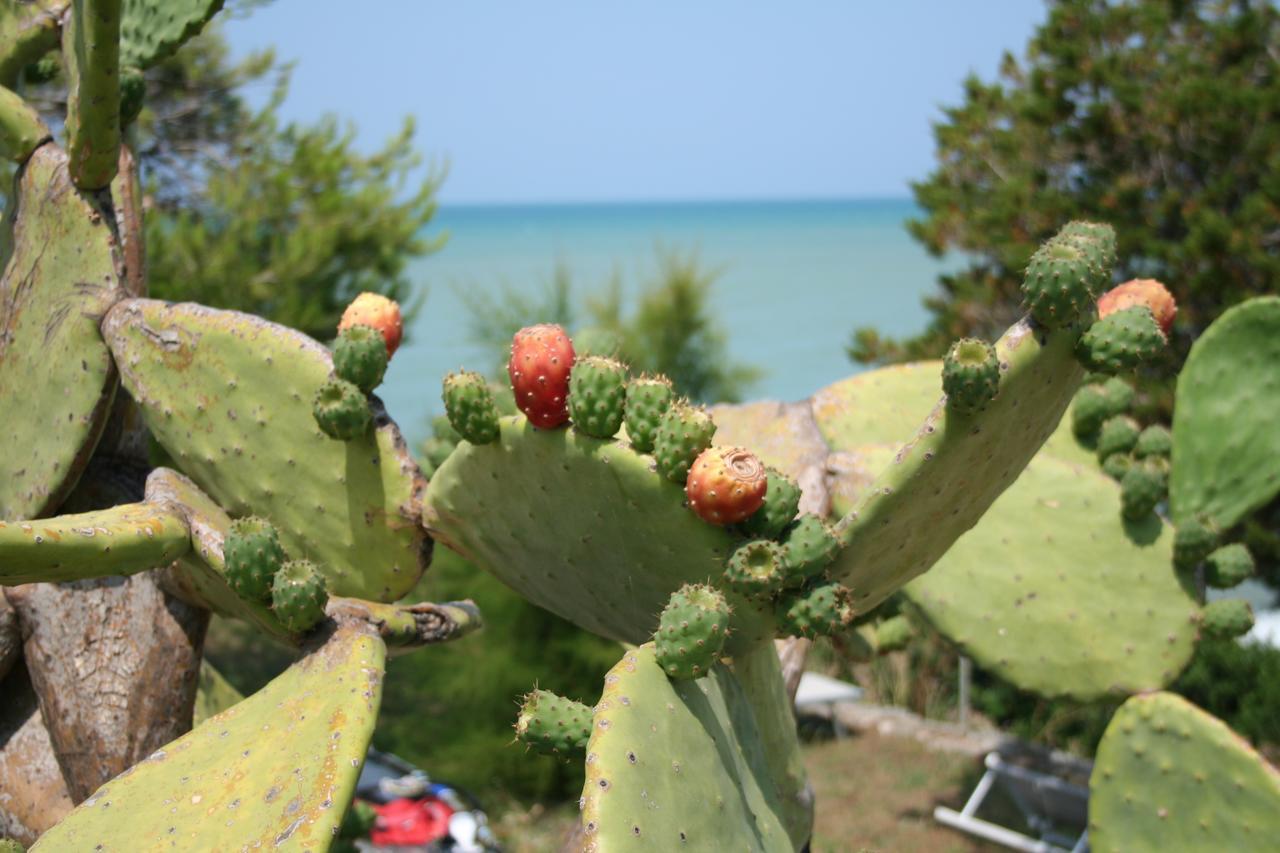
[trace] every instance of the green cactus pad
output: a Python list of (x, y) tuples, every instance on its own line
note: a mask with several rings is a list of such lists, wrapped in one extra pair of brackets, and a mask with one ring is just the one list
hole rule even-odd
[(367, 434), (373, 419), (372, 409), (364, 393), (353, 383), (335, 378), (326, 381), (316, 393), (313, 403), (313, 414), (316, 424), (323, 433), (331, 438), (342, 441), (354, 441)]
[(21, 71), (27, 66), (38, 61), (47, 53), (57, 47), (60, 28), (60, 19), (71, 4), (71, 0), (40, 0), (34, 3), (18, 2), (0, 3), (0, 85), (10, 87), (15, 85)]
[(0, 411), (22, 415), (8, 418), (0, 436), (0, 519), (34, 518), (54, 511), (75, 485), (97, 443), (111, 406), (117, 382), (112, 360), (97, 327), (102, 316), (120, 295), (116, 243), (108, 224), (112, 215), (95, 200), (73, 188), (66, 170), (66, 156), (54, 145), (39, 148), (20, 171), (12, 204), (0, 245), (11, 247), (0, 288)]
[[(444, 382), (443, 398), (450, 425), (460, 436), (473, 444), (486, 444), (496, 440), (499, 433), (498, 412), (491, 389), (482, 375), (473, 372), (461, 371), (447, 376)], [(438, 466), (443, 460), (433, 460)]]
[(951, 420), (944, 405), (937, 405), (912, 440), (905, 444), (836, 528), (846, 545), (828, 572), (853, 590), (859, 612), (868, 611), (906, 583), (932, 566), (966, 530), (976, 523), (1057, 428), (1082, 376), (1073, 356), (1071, 334), (1050, 334), (1043, 342), (1025, 320), (1009, 330), (995, 346), (1003, 367), (1000, 392), (982, 414)]
[(984, 341), (973, 339), (961, 339), (951, 347), (943, 361), (942, 382), (944, 392), (947, 396), (947, 404), (956, 411), (963, 414), (973, 414), (985, 408), (995, 396), (999, 388), (1000, 368), (994, 347)]
[(656, 662), (671, 679), (699, 678), (707, 674), (719, 656), (729, 631), (729, 606), (723, 595), (712, 586), (700, 584), (689, 584), (676, 591), (662, 612), (654, 639)]
[(1165, 498), (1167, 492), (1168, 466), (1163, 459), (1156, 458), (1138, 461), (1130, 466), (1121, 479), (1121, 510), (1123, 518), (1133, 521), (1140, 521), (1147, 518)]
[(837, 635), (853, 623), (854, 613), (851, 591), (837, 582), (824, 582), (798, 591), (784, 594), (777, 603), (779, 630), (782, 635), (812, 638)]
[(1126, 415), (1120, 415), (1109, 419), (1103, 424), (1097, 438), (1096, 447), (1097, 456), (1100, 461), (1104, 461), (1114, 454), (1121, 453), (1128, 454), (1134, 449), (1141, 432), (1141, 427), (1134, 419)]
[(189, 534), (184, 518), (170, 506), (154, 503), (133, 503), (102, 510), (30, 521), (0, 522), (0, 585), (74, 580), (136, 573), (168, 564), (190, 550)]
[(801, 497), (801, 490), (795, 481), (775, 468), (767, 467), (767, 485), (763, 503), (759, 510), (739, 525), (740, 529), (749, 536), (771, 539), (778, 539), (796, 518)]
[(323, 577), (314, 564), (307, 560), (293, 560), (283, 564), (274, 577), (271, 588), (271, 607), (278, 619), (292, 632), (301, 634), (311, 630), (324, 616), (324, 611), (328, 598)]
[(786, 581), (786, 568), (783, 547), (773, 541), (761, 539), (745, 543), (734, 552), (727, 563), (723, 578), (727, 586), (747, 597), (769, 598), (783, 587)]
[(1089, 316), (1095, 311), (1094, 300), (1100, 289), (1100, 281), (1110, 273), (1093, 264), (1089, 252), (1075, 241), (1054, 239), (1047, 242), (1034, 253), (1029, 262), (1022, 286), (1023, 298), (1036, 321), (1051, 330), (1070, 326)]
[(655, 433), (653, 454), (659, 471), (670, 481), (683, 485), (693, 462), (700, 453), (710, 447), (717, 429), (711, 417), (705, 410), (684, 404), (674, 404), (663, 416)]
[(1134, 465), (1136, 461), (1132, 454), (1126, 453), (1112, 453), (1102, 463), (1102, 471), (1118, 482), (1122, 481), (1124, 477)]
[(875, 625), (873, 633), (874, 641), (874, 648), (877, 653), (882, 654), (900, 650), (906, 647), (914, 635), (915, 631), (910, 621), (905, 616), (899, 615), (882, 620)]
[(121, 93), (120, 114), (120, 122), (122, 127), (126, 128), (133, 123), (141, 112), (144, 105), (146, 93), (146, 83), (144, 75), (139, 69), (130, 67), (121, 67), (120, 72), (120, 89)]
[(188, 476), (231, 514), (268, 517), (278, 527), (282, 545), (292, 556), (310, 558), (322, 568), (332, 594), (384, 601), (398, 600), (414, 586), (430, 557), (430, 542), (420, 524), (420, 502), (425, 484), (398, 431), (375, 401), (375, 429), (355, 441), (339, 442), (326, 437), (314, 423), (311, 404), (314, 391), (327, 380), (331, 367), (327, 349), (302, 334), (248, 315), (190, 304), (172, 305), (153, 300), (127, 300), (115, 306), (102, 325), (129, 393), (138, 403), (150, 430)]
[(206, 658), (201, 660), (198, 675), (198, 682), (192, 722), (195, 728), (208, 719), (243, 701), (245, 697), (218, 672)]
[(592, 730), (592, 709), (585, 704), (568, 699), (546, 690), (536, 689), (523, 698), (515, 727), (517, 738), (526, 745), (543, 754), (572, 755), (584, 752)]
[(0, 157), (18, 163), (24, 163), (39, 145), (51, 139), (51, 133), (40, 117), (37, 111), (26, 103), (20, 96), (7, 88), (0, 86)]
[(798, 586), (806, 581), (819, 575), (830, 565), (840, 551), (840, 543), (838, 537), (826, 522), (814, 515), (804, 515), (797, 521), (784, 542), (785, 586)]
[(333, 363), (336, 376), (354, 385), (367, 395), (382, 382), (388, 363), (388, 354), (385, 339), (381, 332), (365, 325), (355, 325), (341, 331), (333, 346)]
[(1253, 557), (1246, 546), (1239, 543), (1222, 546), (1209, 554), (1205, 561), (1206, 565), (1205, 579), (1208, 586), (1220, 589), (1226, 589), (1235, 587), (1254, 574), (1256, 566)]
[(1254, 627), (1254, 616), (1251, 606), (1246, 600), (1237, 598), (1225, 598), (1209, 602), (1203, 609), (1201, 615), (1201, 627), (1206, 636), (1219, 639), (1233, 639), (1247, 634)]
[(321, 648), (304, 657), (260, 691), (209, 720), (103, 786), (40, 838), (35, 849), (44, 851), (176, 849), (185, 850), (294, 849), (324, 850), (331, 843), (353, 794), (377, 718), (386, 653), (380, 640), (353, 625), (339, 628)]
[(120, 54), (122, 64), (145, 69), (173, 54), (177, 48), (200, 32), (208, 21), (223, 7), (224, 0), (123, 0), (123, 14), (120, 29)]
[(1219, 545), (1219, 531), (1213, 523), (1202, 519), (1189, 519), (1177, 525), (1173, 549), (1174, 564), (1183, 571), (1193, 569), (1205, 560)]
[(1159, 687), (1170, 682), (1185, 666), (1194, 648), (1197, 605), (1191, 588), (1182, 586), (1170, 563), (1171, 531), (1153, 515), (1133, 531), (1138, 545), (1116, 520), (1120, 510), (1119, 488), (1096, 470), (1040, 455), (972, 530), (961, 538), (930, 572), (910, 583), (904, 591), (930, 625), (985, 668), (1023, 688), (1047, 697), (1068, 696), (1084, 701)]
[(223, 544), (223, 554), (225, 566), (225, 576), (228, 583), (240, 596), (251, 601), (266, 602), (271, 599), (273, 579), (286, 560), (276, 528), (268, 521), (254, 516), (232, 522)]
[(586, 356), (575, 360), (571, 373), (568, 403), (570, 417), (575, 429), (595, 438), (612, 438), (622, 426), (625, 412), (627, 369), (622, 363), (602, 356)]
[(69, 86), (65, 127), (66, 144), (69, 160), (68, 169), (74, 184), (81, 189), (94, 190), (108, 186), (117, 173), (121, 133), (120, 116), (119, 49), (121, 14), (121, 0), (77, 0), (71, 7), (63, 32), (63, 54)]
[[(426, 524), (431, 534), (538, 605), (603, 636), (632, 644), (647, 641), (657, 626), (658, 616), (673, 591), (686, 584), (718, 579), (737, 541), (728, 530), (702, 522), (684, 506), (684, 491), (655, 472), (651, 458), (637, 454), (622, 442), (590, 438), (572, 430), (536, 430), (522, 417), (502, 418), (500, 440), (484, 446), (459, 445), (431, 479), (427, 497)], [(729, 644), (752, 644), (772, 636), (771, 616), (731, 593), (735, 632)]]
[(642, 453), (653, 452), (655, 438), (662, 418), (670, 407), (674, 398), (671, 382), (665, 377), (642, 376), (632, 379), (627, 385), (625, 403), (625, 422), (627, 435), (634, 449)]
[(1224, 530), (1236, 524), (1251, 511), (1269, 502), (1280, 490), (1280, 352), (1280, 297), (1254, 298), (1223, 313), (1193, 345), (1177, 382), (1177, 403), (1173, 420), (1173, 468), (1170, 484), (1171, 511), (1176, 522), (1205, 515)]
[(601, 851), (704, 850), (790, 851), (799, 848), (807, 838), (789, 838), (776, 778), (765, 754), (767, 741), (742, 685), (727, 667), (717, 663), (711, 675), (697, 680), (670, 681), (657, 663), (651, 644), (628, 651), (606, 677), (604, 692), (596, 708), (586, 762), (586, 777), (581, 802), (585, 843)]
[(1161, 692), (1130, 698), (1113, 717), (1099, 745), (1089, 786), (1089, 846), (1098, 853), (1125, 853), (1176, 850), (1180, 853), (1240, 853), (1272, 851), (1280, 834), (1280, 773), (1221, 721), (1174, 694)]
[(940, 380), (942, 361), (925, 361), (886, 367), (849, 377), (819, 391), (811, 398), (814, 416), (821, 434), (833, 450), (848, 452), (860, 447), (879, 444), (899, 444), (918, 431), (921, 422), (937, 404), (943, 392)]
[(1077, 355), (1088, 369), (1108, 374), (1115, 374), (1132, 370), (1158, 356), (1165, 349), (1167, 342), (1150, 309), (1145, 306), (1134, 306), (1110, 314), (1094, 323), (1081, 338), (1077, 346)]

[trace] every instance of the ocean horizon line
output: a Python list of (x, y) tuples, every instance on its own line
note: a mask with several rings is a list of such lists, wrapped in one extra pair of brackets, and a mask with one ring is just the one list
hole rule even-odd
[(728, 197), (649, 199), (558, 200), (540, 201), (487, 201), (439, 202), (438, 209), (444, 211), (544, 209), (549, 208), (604, 208), (683, 207), (776, 206), (869, 204), (893, 204), (914, 203), (914, 197), (907, 195), (754, 197)]

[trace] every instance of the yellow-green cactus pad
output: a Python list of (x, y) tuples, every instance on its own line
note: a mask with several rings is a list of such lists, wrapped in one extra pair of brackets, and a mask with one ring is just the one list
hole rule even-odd
[(306, 656), (256, 694), (213, 717), (103, 786), (40, 839), (32, 850), (53, 851), (222, 850), (275, 849), (327, 851), (351, 799), (377, 717), (386, 652), (379, 639), (354, 626), (340, 628), (324, 646)]
[(65, 132), (71, 178), (78, 188), (94, 190), (106, 187), (116, 175), (121, 140), (119, 58), (121, 0), (75, 0), (63, 31), (63, 54), (69, 86)]
[(601, 853), (630, 850), (747, 851), (794, 851), (806, 840), (789, 838), (773, 770), (765, 756), (765, 744), (743, 687), (727, 667), (718, 663), (711, 674), (698, 680), (671, 682), (656, 662), (651, 644), (628, 651), (606, 677), (604, 692), (595, 710), (593, 732), (588, 744), (581, 819), (587, 847)]
[(1221, 721), (1174, 694), (1162, 692), (1130, 698), (1113, 717), (1098, 748), (1090, 783), (1089, 812), (1089, 846), (1099, 853), (1161, 853), (1173, 850), (1183, 853), (1262, 853), (1275, 850), (1280, 836), (1280, 773)]
[[(730, 532), (699, 520), (684, 504), (684, 490), (655, 471), (653, 458), (635, 453), (625, 442), (592, 438), (573, 430), (537, 430), (522, 416), (502, 418), (499, 439), (486, 445), (460, 444), (433, 476), (427, 496), (426, 522), (431, 534), (538, 605), (600, 635), (635, 644), (650, 638), (672, 593), (686, 584), (718, 580), (737, 541)], [(734, 616), (728, 649), (744, 647), (772, 636), (772, 618), (763, 605), (729, 594)]]
[(1179, 376), (1173, 424), (1173, 467), (1169, 485), (1171, 508), (1176, 523), (1204, 516), (1225, 530), (1280, 492), (1280, 363), (1280, 297), (1254, 298), (1223, 313), (1194, 344)]
[(38, 113), (19, 96), (8, 88), (0, 86), (0, 157), (19, 163), (24, 162), (39, 145), (51, 138), (50, 131), (41, 119)]
[(0, 245), (12, 247), (0, 283), (0, 411), (6, 412), (5, 427), (0, 432), (0, 519), (36, 518), (54, 511), (77, 482), (101, 434), (116, 387), (116, 373), (98, 328), (99, 320), (120, 295), (117, 245), (109, 226), (111, 214), (93, 198), (76, 190), (68, 176), (66, 156), (54, 145), (41, 146), (20, 171)]
[(1043, 456), (1037, 457), (975, 527), (959, 539), (931, 570), (906, 586), (905, 593), (931, 625), (985, 668), (1042, 696), (1069, 696), (1082, 701), (1158, 688), (1170, 682), (1188, 662), (1196, 641), (1199, 609), (1192, 590), (1181, 586), (1170, 555), (1174, 531), (1153, 515), (1128, 531), (1119, 523), (1120, 489), (1094, 467), (1076, 466)]
[(399, 599), (413, 587), (430, 558), (430, 542), (420, 524), (420, 500), (426, 485), (399, 432), (374, 397), (375, 429), (349, 442), (330, 439), (316, 426), (311, 410), (314, 393), (329, 377), (331, 366), (328, 350), (303, 334), (243, 313), (136, 298), (119, 303), (102, 323), (129, 394), (138, 402), (150, 430), (188, 476), (233, 516), (264, 516), (279, 528), (282, 545), (292, 558), (313, 560), (325, 575), (332, 594), (386, 601)]

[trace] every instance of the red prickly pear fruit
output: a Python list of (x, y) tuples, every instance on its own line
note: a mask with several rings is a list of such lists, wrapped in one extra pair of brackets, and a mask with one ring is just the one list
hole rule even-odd
[(1138, 305), (1148, 307), (1162, 332), (1167, 337), (1177, 312), (1177, 306), (1174, 297), (1162, 283), (1153, 279), (1135, 279), (1119, 285), (1102, 295), (1098, 301), (1099, 319), (1104, 318), (1113, 313)]
[(763, 504), (767, 488), (767, 472), (760, 459), (746, 449), (735, 447), (714, 446), (702, 452), (691, 466), (686, 483), (686, 493), (691, 509), (701, 518), (709, 523), (722, 526), (738, 523), (753, 515)]
[(397, 302), (377, 293), (365, 292), (357, 296), (344, 311), (338, 328), (339, 334), (354, 325), (366, 325), (372, 327), (381, 333), (386, 343), (388, 359), (394, 354), (401, 341), (403, 330), (403, 325), (399, 306)]
[(575, 360), (575, 353), (571, 340), (562, 327), (552, 324), (542, 324), (524, 328), (517, 332), (513, 339), (508, 371), (517, 406), (535, 427), (553, 429), (566, 423), (569, 417), (567, 403), (571, 370)]

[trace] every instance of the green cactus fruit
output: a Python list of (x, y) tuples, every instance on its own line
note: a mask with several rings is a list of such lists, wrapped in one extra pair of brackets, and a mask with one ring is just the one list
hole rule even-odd
[(388, 354), (384, 338), (381, 332), (368, 325), (353, 325), (341, 331), (333, 346), (333, 359), (334, 371), (338, 378), (350, 382), (366, 394), (370, 392), (382, 382), (388, 363)]
[(365, 394), (355, 385), (347, 381), (337, 378), (326, 381), (316, 395), (313, 407), (313, 415), (318, 426), (329, 437), (345, 441), (353, 440), (367, 433), (372, 421), (372, 412)]
[[(476, 445), (488, 444), (497, 440), (500, 431), (498, 412), (491, 389), (484, 377), (477, 373), (466, 371), (449, 374), (444, 381), (443, 399), (451, 428), (461, 437)], [(432, 462), (438, 467), (452, 450), (452, 445), (439, 460), (430, 456)]]
[(855, 614), (850, 590), (837, 582), (825, 582), (784, 596), (779, 600), (776, 608), (779, 630), (783, 635), (809, 638), (835, 635), (851, 624)]
[(947, 404), (956, 411), (965, 414), (973, 414), (985, 408), (995, 396), (999, 388), (999, 363), (994, 347), (987, 342), (975, 339), (962, 339), (955, 342), (944, 358), (942, 377), (943, 389), (947, 396)]
[(786, 581), (785, 553), (781, 545), (766, 539), (760, 539), (743, 544), (731, 556), (727, 563), (724, 575), (725, 583), (734, 590), (748, 596), (767, 598), (783, 588)]
[(1136, 393), (1132, 384), (1121, 377), (1111, 376), (1102, 382), (1104, 390), (1112, 406), (1112, 416), (1127, 413), (1131, 410)]
[(546, 690), (537, 689), (524, 696), (515, 726), (517, 738), (523, 743), (541, 753), (551, 755), (571, 755), (583, 752), (591, 735), (592, 721), (592, 709), (585, 704), (568, 699)]
[(670, 380), (662, 376), (653, 377), (642, 376), (631, 380), (626, 389), (625, 420), (627, 434), (634, 449), (641, 453), (653, 452), (657, 432), (662, 419), (671, 406), (674, 394)]
[(784, 541), (784, 558), (787, 587), (798, 586), (806, 581), (819, 575), (833, 561), (840, 550), (840, 542), (832, 528), (818, 516), (808, 514), (801, 516)]
[(1100, 270), (1091, 263), (1085, 250), (1073, 242), (1052, 240), (1040, 247), (1033, 255), (1027, 267), (1022, 287), (1024, 298), (1031, 313), (1038, 323), (1049, 328), (1060, 328), (1074, 324), (1092, 310), (1100, 276)]
[(1087, 242), (1096, 247), (1102, 268), (1109, 272), (1116, 264), (1116, 234), (1114, 228), (1108, 224), (1082, 221), (1073, 221), (1062, 227), (1054, 238), (1065, 241), (1081, 243)]
[(705, 676), (718, 658), (728, 632), (730, 609), (723, 595), (712, 586), (687, 584), (672, 594), (660, 617), (659, 625), (654, 637), (656, 661), (669, 678), (677, 681)]
[(1113, 405), (1102, 384), (1092, 383), (1081, 387), (1073, 400), (1071, 411), (1073, 434), (1082, 441), (1094, 438), (1104, 422), (1115, 414), (1112, 410)]
[(883, 620), (874, 627), (874, 644), (876, 653), (886, 653), (900, 650), (906, 647), (914, 634), (914, 629), (907, 617), (900, 615)]
[(1167, 459), (1171, 455), (1172, 445), (1172, 436), (1168, 429), (1158, 424), (1149, 426), (1143, 430), (1139, 436), (1134, 448), (1134, 455), (1140, 459), (1150, 457), (1159, 457)]
[(1132, 521), (1138, 521), (1144, 519), (1153, 512), (1158, 505), (1167, 496), (1168, 469), (1161, 459), (1153, 458), (1136, 462), (1130, 466), (1121, 479), (1121, 505), (1123, 517)]
[(1210, 637), (1220, 639), (1233, 639), (1247, 634), (1254, 627), (1254, 617), (1251, 606), (1246, 600), (1235, 598), (1227, 598), (1213, 601), (1206, 604), (1201, 613), (1201, 626), (1204, 633)]
[(698, 455), (711, 446), (716, 427), (709, 413), (684, 403), (678, 403), (667, 410), (662, 417), (655, 435), (653, 453), (659, 472), (669, 480), (684, 485), (690, 468)]
[(1253, 574), (1255, 570), (1255, 562), (1247, 547), (1239, 542), (1218, 548), (1208, 555), (1205, 561), (1206, 567), (1205, 579), (1208, 586), (1223, 589), (1235, 587)]
[(575, 428), (586, 435), (603, 439), (612, 438), (620, 428), (624, 419), (627, 369), (621, 362), (601, 356), (587, 356), (576, 359), (571, 371), (568, 402), (570, 418)]
[(254, 516), (233, 521), (223, 544), (226, 582), (244, 599), (256, 602), (266, 602), (272, 598), (272, 588), (274, 577), (285, 561), (285, 553), (279, 541), (277, 529), (267, 520)]
[(121, 67), (120, 72), (120, 122), (122, 127), (131, 124), (140, 113), (144, 104), (146, 93), (146, 82), (143, 74), (139, 69), (130, 67)]
[(1123, 415), (1110, 418), (1103, 424), (1099, 433), (1096, 448), (1097, 454), (1100, 461), (1104, 461), (1113, 454), (1120, 453), (1129, 453), (1135, 446), (1141, 431), (1140, 426), (1133, 418)]
[(772, 467), (766, 467), (767, 483), (763, 504), (756, 512), (740, 524), (740, 528), (746, 535), (757, 538), (778, 539), (795, 518), (798, 511), (801, 491), (798, 485), (793, 479)]
[(1174, 565), (1179, 569), (1184, 571), (1193, 569), (1201, 563), (1218, 547), (1219, 535), (1217, 528), (1210, 522), (1204, 519), (1192, 519), (1177, 525), (1174, 541), (1173, 554)]
[(1118, 482), (1122, 481), (1124, 477), (1136, 462), (1131, 453), (1117, 453), (1110, 454), (1102, 463), (1102, 470), (1110, 477)]
[(283, 624), (295, 633), (303, 633), (309, 630), (323, 618), (325, 606), (328, 600), (324, 579), (313, 563), (307, 560), (294, 560), (284, 564), (276, 574), (271, 588), (272, 609)]
[(1076, 353), (1082, 364), (1094, 371), (1115, 374), (1131, 370), (1159, 355), (1166, 347), (1167, 341), (1149, 308), (1145, 306), (1134, 306), (1110, 314), (1094, 323), (1082, 336), (1077, 345)]

